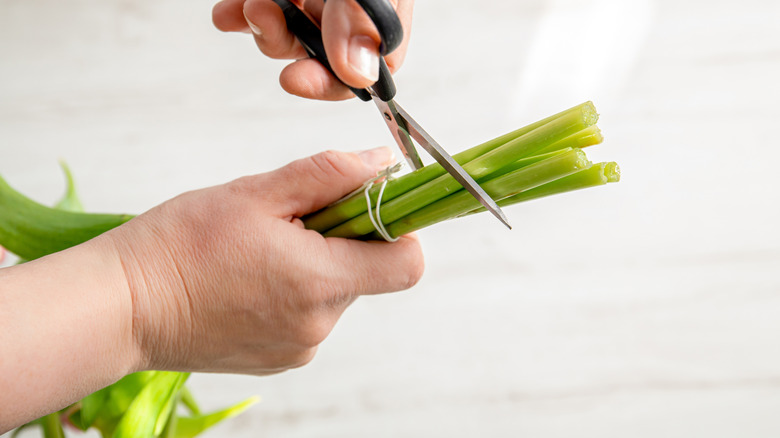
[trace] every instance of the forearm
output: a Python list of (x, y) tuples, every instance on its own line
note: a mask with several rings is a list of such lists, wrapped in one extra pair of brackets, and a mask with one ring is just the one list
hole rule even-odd
[(0, 433), (38, 417), (62, 408), (132, 372), (139, 361), (132, 330), (132, 302), (120, 260), (109, 239), (99, 238), (76, 247), (21, 265), (0, 270), (0, 389)]

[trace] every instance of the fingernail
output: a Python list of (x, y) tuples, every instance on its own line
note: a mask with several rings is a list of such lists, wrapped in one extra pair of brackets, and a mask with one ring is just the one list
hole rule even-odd
[(358, 153), (359, 157), (367, 167), (378, 170), (388, 166), (394, 162), (394, 155), (392, 149), (388, 147), (379, 147), (359, 152)]
[(353, 36), (350, 41), (348, 51), (348, 61), (353, 70), (365, 78), (375, 82), (378, 80), (379, 72), (379, 62), (376, 44), (373, 39), (367, 36)]
[(254, 35), (258, 37), (262, 35), (262, 31), (261, 30), (257, 25), (252, 22), (246, 14), (246, 11), (244, 11), (244, 16), (247, 23), (247, 24)]

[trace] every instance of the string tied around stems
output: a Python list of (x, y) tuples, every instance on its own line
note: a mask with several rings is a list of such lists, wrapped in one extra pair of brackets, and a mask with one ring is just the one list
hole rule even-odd
[[(380, 209), (385, 188), (387, 184), (394, 174), (400, 171), (403, 168), (404, 162), (399, 162), (394, 165), (388, 167), (383, 170), (378, 172), (376, 177), (372, 178), (365, 182), (363, 186), (358, 191), (362, 190), (366, 199), (367, 207), (367, 213), (371, 222), (378, 234), (388, 242), (396, 242), (400, 237), (395, 237), (390, 236), (383, 223), (381, 217)], [(381, 179), (381, 183), (376, 202), (375, 210), (372, 211), (372, 206), (370, 190)]]

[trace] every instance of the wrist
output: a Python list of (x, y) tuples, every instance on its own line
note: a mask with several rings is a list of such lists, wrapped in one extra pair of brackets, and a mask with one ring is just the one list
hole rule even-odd
[(119, 250), (113, 238), (107, 233), (73, 249), (83, 252), (82, 262), (90, 265), (90, 271), (96, 273), (94, 290), (103, 295), (95, 298), (101, 299), (103, 310), (110, 316), (111, 320), (104, 333), (104, 342), (112, 343), (115, 347), (111, 348), (113, 359), (109, 365), (116, 379), (128, 374), (145, 369), (141, 347), (135, 332), (133, 296), (130, 289), (126, 270)]
[(116, 265), (121, 268), (121, 275), (115, 276), (122, 279), (121, 289), (128, 307), (123, 314), (131, 324), (127, 342), (133, 371), (154, 370), (179, 370), (185, 366), (179, 353), (183, 350), (180, 341), (186, 335), (179, 330), (183, 319), (186, 327), (189, 310), (186, 291), (179, 267), (173, 255), (172, 240), (152, 225), (153, 221), (139, 219), (104, 234)]
[(107, 271), (111, 273), (105, 280), (111, 283), (108, 286), (116, 296), (117, 312), (122, 329), (118, 341), (122, 346), (120, 362), (127, 370), (126, 374), (147, 370), (153, 368), (149, 362), (149, 356), (145, 352), (143, 323), (145, 319), (139, 314), (138, 297), (138, 285), (144, 281), (139, 279), (140, 273), (134, 255), (117, 230), (111, 230), (91, 242), (101, 247), (99, 251), (108, 265)]

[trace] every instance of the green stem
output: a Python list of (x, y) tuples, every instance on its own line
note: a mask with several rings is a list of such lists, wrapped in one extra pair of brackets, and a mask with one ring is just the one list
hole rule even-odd
[(43, 434), (45, 438), (64, 438), (64, 433), (59, 416), (60, 414), (59, 412), (55, 412), (50, 414), (43, 417), (41, 423), (43, 430)]
[[(603, 185), (620, 181), (620, 171), (616, 162), (603, 162), (594, 164), (588, 168), (579, 171), (575, 173), (514, 195), (497, 201), (498, 204), (503, 207), (539, 198), (578, 190)], [(478, 208), (463, 215), (465, 216), (477, 213), (484, 212), (485, 208)]]
[(620, 181), (620, 169), (616, 162), (604, 162), (595, 164), (589, 168), (563, 178), (515, 195), (499, 202), (500, 205), (505, 206), (512, 205), (517, 203), (548, 196), (616, 182)]
[(604, 140), (600, 130), (595, 124), (577, 132), (542, 149), (533, 156), (522, 158), (495, 172), (494, 172), (480, 180), (492, 179), (500, 175), (534, 163), (566, 151), (576, 148), (580, 149), (601, 143)]
[[(554, 121), (572, 114), (580, 114), (584, 112), (595, 114), (595, 108), (590, 101), (579, 105), (479, 145), (454, 155), (455, 161), (463, 165), (509, 142), (517, 139)], [(366, 212), (366, 203), (362, 193), (338, 202), (332, 206), (303, 218), (306, 227), (322, 233), (357, 216)], [(389, 182), (383, 196), (383, 201), (388, 201), (436, 178), (447, 173), (438, 163), (434, 163)], [(379, 189), (375, 187), (370, 190), (373, 203), (378, 195)]]
[(62, 210), (82, 212), (85, 210), (77, 194), (74, 179), (71, 171), (68, 165), (62, 160), (60, 160), (60, 165), (65, 175), (66, 181), (66, 191), (63, 197), (54, 207)]
[(558, 150), (538, 155), (536, 155), (519, 159), (505, 167), (482, 178), (478, 181), (480, 184), (486, 181), (496, 178), (500, 176), (528, 166), (544, 160), (573, 150), (573, 148), (565, 148), (567, 149)]
[(165, 426), (160, 434), (160, 438), (173, 438), (177, 436), (177, 427), (179, 416), (177, 413), (176, 407), (181, 400), (181, 391), (173, 398), (173, 407), (167, 417), (167, 420), (165, 420)]
[[(539, 162), (505, 174), (480, 184), (493, 199), (499, 200), (563, 177), (588, 167), (590, 163), (584, 153), (578, 148), (565, 153), (556, 155)], [(388, 225), (386, 229), (391, 236), (400, 236), (457, 216), (480, 207), (480, 202), (467, 191), (462, 190), (428, 205)]]
[(583, 130), (541, 149), (537, 151), (537, 154), (542, 154), (566, 148), (583, 148), (599, 144), (603, 141), (603, 136), (599, 127), (595, 125), (587, 127)]
[[(532, 155), (539, 149), (576, 133), (596, 123), (598, 117), (593, 106), (584, 105), (544, 125), (500, 146), (485, 154), (463, 165), (464, 169), (476, 180), (511, 166), (518, 159)], [(404, 193), (388, 202), (387, 198), (383, 198), (382, 218), (384, 223), (392, 223), (413, 212), (463, 188), (450, 174), (443, 174), (435, 179)], [(368, 214), (364, 213), (324, 233), (325, 237), (358, 237), (372, 232), (374, 228)], [(394, 181), (387, 183), (388, 190)], [(362, 200), (365, 209), (366, 201)]]
[(183, 386), (180, 392), (180, 400), (183, 405), (189, 410), (192, 415), (201, 415), (202, 413), (199, 406), (187, 386)]

